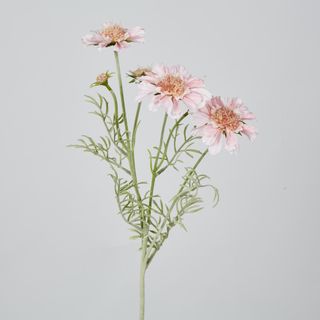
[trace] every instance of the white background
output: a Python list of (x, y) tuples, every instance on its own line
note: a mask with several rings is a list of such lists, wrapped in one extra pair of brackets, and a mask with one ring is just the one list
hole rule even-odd
[[(101, 71), (114, 70), (112, 50), (98, 51), (94, 48), (85, 48), (80, 41), (81, 36), (110, 20), (129, 26), (141, 25), (146, 29), (146, 44), (135, 45), (121, 53), (123, 71), (155, 62), (185, 65), (193, 74), (205, 79), (208, 89), (218, 96), (240, 96), (257, 116), (256, 124), (260, 133), (255, 143), (242, 139), (240, 153), (234, 157), (226, 153), (207, 157), (200, 169), (211, 176), (221, 195), (220, 205), (212, 210), (208, 199), (204, 211), (187, 219), (188, 234), (180, 229), (175, 230), (154, 261), (147, 273), (147, 304), (146, 319), (225, 320), (316, 320), (320, 319), (319, 180), (320, 62), (319, 1), (248, 1), (146, 1), (31, 1), (2, 2), (0, 23), (2, 32), (1, 56), (0, 163), (0, 320), (121, 320), (138, 318), (138, 286), (139, 262), (138, 243), (128, 239), (131, 233), (116, 212), (112, 186), (106, 166), (92, 156), (64, 147), (84, 134), (99, 135), (104, 131), (95, 118), (86, 113), (92, 109), (84, 101), (83, 95), (94, 93), (88, 86)], [(146, 148), (157, 143), (162, 113), (151, 113), (144, 106), (142, 115), (143, 123), (139, 134), (138, 173), (142, 178), (149, 179)], [(167, 196), (173, 193), (178, 176), (159, 180), (156, 191)], [(136, 88), (130, 88), (127, 99), (130, 117), (136, 106), (132, 103)]]

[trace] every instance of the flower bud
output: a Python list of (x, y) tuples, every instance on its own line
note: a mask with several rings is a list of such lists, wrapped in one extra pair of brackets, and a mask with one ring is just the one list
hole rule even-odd
[(112, 75), (113, 74), (108, 71), (100, 74), (96, 77), (96, 82), (95, 82), (90, 86), (93, 87), (102, 85), (106, 85), (108, 83), (109, 77), (110, 79)]
[(139, 83), (141, 82), (140, 78), (147, 75), (147, 73), (151, 72), (151, 68), (147, 67), (140, 67), (136, 69), (131, 71), (127, 74), (129, 78), (131, 78), (129, 82), (132, 83)]

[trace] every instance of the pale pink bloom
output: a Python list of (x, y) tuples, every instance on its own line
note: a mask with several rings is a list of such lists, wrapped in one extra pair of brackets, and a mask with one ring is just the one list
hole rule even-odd
[(253, 114), (249, 111), (239, 98), (235, 98), (224, 100), (220, 97), (212, 97), (205, 105), (205, 106), (192, 114), (195, 126), (194, 130), (194, 134), (202, 137), (202, 141), (209, 147), (209, 152), (213, 154), (219, 153), (224, 145), (224, 149), (232, 153), (238, 150), (238, 145), (237, 136), (244, 134), (252, 141), (255, 139), (257, 133), (255, 128), (246, 124), (246, 120), (251, 120), (255, 118)]
[(128, 47), (129, 43), (134, 42), (144, 42), (144, 30), (140, 27), (136, 27), (129, 29), (125, 28), (118, 24), (104, 23), (101, 30), (96, 31), (92, 34), (88, 34), (82, 38), (83, 43), (89, 46), (92, 45), (101, 48), (113, 46), (115, 51), (119, 51), (121, 49)]
[(151, 101), (149, 105), (150, 110), (154, 111), (162, 108), (167, 112), (169, 116), (175, 119), (181, 116), (183, 112), (183, 109), (180, 103), (181, 101), (189, 108), (194, 111), (203, 106), (206, 100), (211, 97), (211, 94), (205, 89), (203, 80), (191, 76), (183, 66), (173, 66), (155, 65), (150, 72), (146, 72), (146, 75), (140, 78), (141, 82), (139, 85), (139, 92), (137, 97), (137, 101), (140, 101), (146, 97), (151, 95)]

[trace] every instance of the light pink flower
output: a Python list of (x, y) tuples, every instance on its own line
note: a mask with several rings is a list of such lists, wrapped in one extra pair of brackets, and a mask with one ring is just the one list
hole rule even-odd
[(203, 80), (193, 77), (181, 66), (174, 66), (170, 67), (162, 65), (155, 65), (150, 72), (147, 72), (146, 75), (140, 78), (141, 82), (139, 85), (139, 93), (136, 100), (139, 101), (150, 95), (152, 99), (149, 105), (150, 110), (154, 111), (162, 107), (167, 112), (169, 116), (175, 119), (181, 116), (183, 112), (183, 109), (179, 103), (182, 102), (193, 111), (203, 106), (206, 100), (211, 97), (211, 94), (205, 89)]
[(238, 146), (237, 135), (245, 134), (252, 142), (255, 138), (257, 133), (255, 128), (246, 124), (245, 120), (251, 120), (255, 118), (253, 114), (249, 111), (239, 98), (235, 98), (224, 100), (220, 97), (212, 97), (205, 105), (202, 109), (200, 109), (193, 113), (193, 118), (195, 126), (194, 130), (194, 134), (202, 137), (202, 141), (209, 147), (209, 153), (216, 154), (221, 151), (223, 144), (226, 150), (232, 153), (238, 150)]
[(105, 23), (100, 31), (96, 31), (92, 34), (85, 35), (82, 39), (83, 43), (89, 46), (92, 45), (101, 48), (113, 46), (115, 51), (128, 47), (129, 43), (134, 42), (144, 42), (144, 30), (140, 27), (135, 27), (131, 29), (125, 28), (118, 24)]

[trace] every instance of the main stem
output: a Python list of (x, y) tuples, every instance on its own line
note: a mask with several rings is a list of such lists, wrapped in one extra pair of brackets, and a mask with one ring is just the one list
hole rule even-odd
[(147, 236), (144, 237), (142, 244), (141, 260), (140, 265), (140, 307), (139, 312), (140, 316), (139, 318), (140, 320), (144, 320), (145, 310), (145, 279), (146, 265), (146, 261), (147, 241)]
[(148, 214), (146, 218), (147, 222), (145, 226), (145, 230), (143, 239), (142, 244), (141, 261), (140, 270), (140, 320), (144, 320), (145, 308), (145, 274), (147, 267), (147, 257), (148, 231), (148, 224), (150, 220), (151, 216), (151, 212), (152, 200), (154, 191), (155, 181), (157, 173), (157, 168), (159, 157), (161, 150), (165, 128), (167, 120), (167, 113), (165, 115), (162, 127), (160, 141), (159, 146), (154, 165), (152, 169), (152, 176), (150, 189)]
[[(141, 225), (143, 232), (142, 246), (141, 253), (140, 278), (140, 312), (139, 310), (140, 316), (140, 320), (144, 320), (145, 306), (145, 283), (146, 261), (146, 257), (148, 234), (148, 229), (147, 224), (145, 221), (144, 211), (142, 214), (142, 218)], [(136, 133), (138, 125), (138, 120), (140, 112), (141, 107), (141, 103), (139, 103), (137, 109), (135, 118), (134, 123), (132, 135), (132, 145), (131, 145), (133, 165), (135, 168), (135, 161), (134, 150), (136, 138)]]
[(140, 110), (140, 105), (135, 121), (133, 133), (133, 143), (131, 143), (125, 104), (123, 89), (121, 74), (119, 58), (118, 52), (115, 51), (114, 53), (119, 86), (121, 103), (124, 123), (125, 127), (125, 133), (127, 142), (126, 144), (127, 148), (128, 160), (133, 183), (139, 206), (141, 215), (141, 220), (143, 221), (142, 230), (143, 234), (142, 241), (141, 257), (140, 276), (140, 320), (144, 320), (145, 306), (145, 284), (146, 258), (147, 245), (148, 235), (148, 230), (146, 222), (144, 209), (139, 189), (137, 176), (136, 172), (134, 152), (135, 134), (139, 114)]

